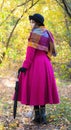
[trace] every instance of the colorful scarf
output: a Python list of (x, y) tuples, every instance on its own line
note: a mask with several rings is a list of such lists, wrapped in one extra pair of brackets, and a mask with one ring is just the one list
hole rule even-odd
[(51, 59), (52, 54), (54, 57), (56, 53), (55, 52), (54, 39), (54, 38), (51, 32), (46, 29), (45, 26), (41, 26), (38, 28), (31, 29), (33, 30), (30, 32), (30, 35), (28, 39), (28, 46), (30, 46), (37, 49), (42, 50), (47, 52), (47, 56)]

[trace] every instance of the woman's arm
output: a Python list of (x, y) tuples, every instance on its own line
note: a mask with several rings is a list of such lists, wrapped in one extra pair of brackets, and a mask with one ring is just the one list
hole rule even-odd
[(31, 65), (35, 56), (36, 49), (32, 47), (28, 46), (27, 49), (26, 53), (26, 57), (23, 63), (22, 67), (23, 67), (28, 69)]

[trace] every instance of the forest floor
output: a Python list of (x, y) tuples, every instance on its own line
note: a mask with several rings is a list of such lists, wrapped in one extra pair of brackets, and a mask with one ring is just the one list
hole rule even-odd
[(42, 125), (42, 124), (40, 125), (32, 124), (31, 121), (33, 114), (34, 116), (33, 109), (33, 105), (32, 107), (24, 105), (22, 105), (19, 103), (18, 102), (17, 114), (16, 119), (13, 119), (13, 104), (12, 97), (14, 92), (15, 82), (16, 81), (15, 77), (5, 76), (7, 77), (0, 77), (0, 130), (71, 130), (71, 82), (69, 81), (64, 81), (57, 79), (57, 83), (60, 97), (60, 102), (61, 100), (60, 104), (56, 105), (46, 105), (47, 122), (47, 125)]

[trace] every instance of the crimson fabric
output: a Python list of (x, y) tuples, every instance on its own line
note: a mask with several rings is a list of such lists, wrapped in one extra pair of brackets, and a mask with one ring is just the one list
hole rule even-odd
[(29, 105), (36, 105), (53, 104), (58, 104), (60, 102), (57, 88), (54, 72), (51, 61), (50, 60), (47, 56), (46, 52), (41, 50), (36, 49), (32, 47), (28, 46), (26, 52), (26, 57), (22, 65), (22, 67), (28, 68), (27, 69), (27, 70), (25, 75), (22, 71), (20, 74), (19, 79), (19, 89), (18, 102), (19, 100), (22, 104)]

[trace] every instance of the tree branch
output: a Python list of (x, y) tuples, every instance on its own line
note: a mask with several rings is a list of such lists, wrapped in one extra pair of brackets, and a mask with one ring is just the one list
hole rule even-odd
[(66, 4), (68, 9), (71, 11), (71, 9), (69, 5), (66, 0), (65, 0), (65, 4)]
[[(20, 21), (24, 14), (25, 13), (28, 11), (26, 10), (24, 11), (23, 12), (23, 13), (20, 18), (18, 18), (15, 24), (15, 25), (12, 30), (8, 39), (7, 43), (6, 44), (6, 48), (8, 48), (9, 43), (14, 31), (19, 21)], [(36, 4), (38, 4), (36, 3), (40, 0), (37, 0), (36, 2), (29, 7), (29, 10), (31, 8)]]
[(1, 12), (4, 4), (4, 0), (3, 0), (1, 6)]
[(60, 0), (56, 0), (57, 3), (64, 9), (64, 8), (61, 3), (61, 2), (58, 1)]
[(66, 11), (69, 16), (71, 17), (71, 13), (69, 12), (67, 4), (65, 0), (62, 0), (63, 3)]
[[(71, 8), (68, 5), (66, 0), (62, 0), (62, 4), (61, 3), (60, 0), (56, 0), (56, 1), (66, 12), (70, 18), (71, 17)], [(63, 5), (62, 4), (63, 4)], [(70, 10), (70, 11), (69, 11)]]
[[(0, 27), (1, 26), (3, 25), (6, 20), (7, 22), (7, 20), (14, 11), (19, 7), (24, 6), (29, 2), (32, 0), (25, 0), (27, 1), (23, 3), (18, 5), (13, 9), (12, 9), (10, 13), (6, 18), (5, 20), (0, 23)], [(27, 2), (27, 3), (26, 4), (26, 2)]]
[[(20, 21), (24, 14), (25, 13), (28, 11), (26, 10), (24, 11), (23, 12), (23, 13), (20, 18), (18, 18), (16, 22), (14, 27), (13, 28), (11, 32), (7, 42), (6, 45), (6, 49), (7, 49), (11, 38), (16, 27), (19, 21)], [(38, 0), (36, 2), (29, 7), (29, 10), (31, 8), (36, 4), (38, 4), (36, 3), (40, 1)]]
[(6, 44), (6, 50), (8, 48), (10, 40), (16, 27), (18, 23), (21, 19), (23, 16), (22, 14), (21, 17), (17, 19), (17, 20), (14, 27), (13, 28), (8, 39), (8, 40)]
[[(34, 2), (32, 2), (32, 3), (29, 9), (32, 8), (34, 5), (36, 5), (40, 0), (38, 0), (34, 3)], [(33, 1), (33, 0), (32, 0)]]
[[(20, 18), (18, 18), (12, 30), (6, 43), (6, 49), (8, 49), (9, 44), (13, 34), (16, 27), (19, 22), (20, 21), (24, 14), (25, 12), (26, 14), (27, 10), (24, 11), (23, 9), (23, 13)], [(36, 3), (40, 1), (38, 0), (30, 6), (28, 10), (32, 8), (35, 4), (38, 4)], [(3, 51), (2, 61), (0, 61), (0, 65), (1, 64), (5, 56), (5, 53)]]
[(33, 5), (33, 0), (32, 0), (32, 4), (30, 5)]

